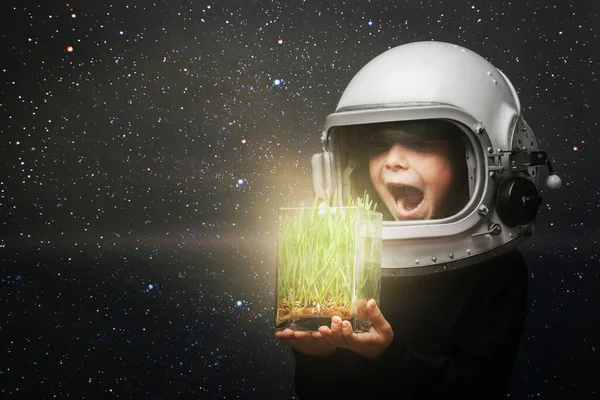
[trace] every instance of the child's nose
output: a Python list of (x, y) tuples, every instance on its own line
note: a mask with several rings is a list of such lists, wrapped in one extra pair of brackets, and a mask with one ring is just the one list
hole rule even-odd
[(405, 147), (399, 144), (394, 144), (389, 150), (387, 154), (386, 161), (386, 166), (391, 169), (404, 169), (408, 168), (409, 164), (409, 160), (408, 153)]

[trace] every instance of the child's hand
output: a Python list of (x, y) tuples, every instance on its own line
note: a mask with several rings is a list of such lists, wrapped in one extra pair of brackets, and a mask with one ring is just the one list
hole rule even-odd
[(367, 308), (370, 320), (372, 324), (367, 333), (354, 333), (350, 322), (346, 320), (342, 321), (341, 317), (335, 316), (332, 319), (332, 323), (331, 328), (325, 326), (321, 326), (318, 332), (314, 334), (315, 340), (320, 340), (329, 344), (334, 347), (344, 347), (358, 354), (370, 359), (378, 357), (391, 344), (393, 337), (393, 330), (378, 308), (375, 299), (370, 299), (367, 305)]
[(321, 336), (318, 332), (311, 332), (293, 331), (289, 328), (282, 331), (275, 332), (275, 337), (280, 340), (281, 343), (289, 345), (300, 352), (310, 356), (320, 356), (324, 357), (329, 356), (334, 353), (336, 346), (326, 342), (322, 337), (317, 338), (315, 335)]

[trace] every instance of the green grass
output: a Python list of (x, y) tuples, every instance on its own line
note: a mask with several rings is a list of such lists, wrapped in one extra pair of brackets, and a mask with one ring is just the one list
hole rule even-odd
[[(375, 212), (376, 207), (366, 193), (363, 198), (349, 199), (346, 207), (318, 207), (316, 201), (313, 208), (290, 208), (281, 210), (279, 225), (277, 287), (277, 324), (287, 319), (308, 316), (329, 316), (338, 315), (348, 320), (361, 304), (370, 298), (378, 298), (379, 287), (381, 240), (381, 214)], [(332, 204), (337, 204), (335, 197)]]

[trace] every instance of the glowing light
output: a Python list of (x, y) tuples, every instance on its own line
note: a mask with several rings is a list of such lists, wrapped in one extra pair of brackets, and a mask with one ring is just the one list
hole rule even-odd
[(573, 151), (578, 151), (579, 150), (578, 146), (574, 146), (573, 149)]
[(242, 144), (245, 144), (247, 142), (246, 138), (242, 138), (241, 141)]
[(72, 18), (76, 18), (76, 14), (74, 13), (72, 13), (71, 16)]
[(154, 285), (152, 284), (148, 284), (148, 290), (152, 290), (154, 287)]
[(244, 179), (241, 179), (241, 178), (237, 180), (238, 185), (242, 185), (244, 183)]
[(273, 82), (275, 86), (279, 86), (281, 84), (281, 80), (279, 79), (275, 79)]
[(73, 47), (69, 45), (69, 46), (66, 47), (66, 51), (69, 52), (73, 52), (74, 48)]
[(368, 23), (369, 26), (372, 26), (373, 24), (372, 20), (371, 22), (370, 20)]
[(236, 302), (236, 306), (239, 307), (241, 307), (243, 303), (241, 302), (243, 301), (239, 300)]
[(282, 44), (283, 43), (283, 39), (279, 39), (278, 42), (278, 44)]

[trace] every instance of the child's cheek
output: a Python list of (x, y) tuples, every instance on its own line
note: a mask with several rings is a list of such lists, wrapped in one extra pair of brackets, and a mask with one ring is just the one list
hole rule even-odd
[(445, 192), (451, 185), (454, 175), (454, 166), (444, 158), (433, 158), (427, 163), (423, 165), (423, 173), (427, 176), (425, 180), (427, 185), (437, 189), (438, 192)]

